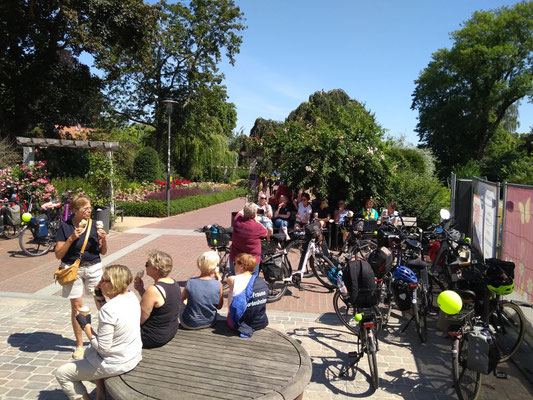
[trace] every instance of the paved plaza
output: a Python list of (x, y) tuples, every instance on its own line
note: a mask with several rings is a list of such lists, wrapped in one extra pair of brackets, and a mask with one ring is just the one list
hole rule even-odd
[[(369, 380), (367, 359), (363, 358), (357, 367), (342, 379), (338, 376), (341, 368), (349, 362), (348, 352), (355, 350), (354, 338), (339, 322), (332, 307), (332, 293), (322, 287), (312, 278), (304, 281), (301, 291), (291, 287), (287, 295), (278, 302), (267, 306), (271, 327), (279, 330), (300, 341), (311, 357), (313, 368), (312, 377), (304, 395), (304, 399), (341, 399), (371, 397), (378, 399), (455, 399), (450, 370), (450, 340), (434, 331), (435, 317), (431, 317), (427, 343), (421, 345), (413, 327), (402, 334), (400, 330), (407, 320), (398, 311), (394, 311), (389, 326), (379, 337), (378, 365), (380, 378), (380, 389), (373, 393)], [(53, 254), (31, 259), (22, 255), (17, 240), (0, 240), (0, 399), (68, 399), (60, 389), (53, 375), (55, 369), (70, 359), (74, 344), (68, 301), (59, 296), (60, 286), (53, 283), (52, 276), (58, 263)], [(222, 204), (172, 217), (160, 219), (136, 219), (129, 226), (127, 218), (119, 227), (122, 232), (112, 231), (109, 236), (109, 252), (103, 259), (105, 265), (116, 263), (127, 265), (134, 273), (144, 268), (147, 251), (154, 248), (167, 252), (173, 257), (175, 267), (170, 276), (184, 284), (188, 278), (197, 275), (195, 260), (201, 252), (208, 250), (204, 234), (197, 230), (205, 225), (216, 223), (229, 227), (231, 212), (242, 208), (244, 199), (237, 199)], [(508, 378), (504, 380), (484, 375), (480, 399), (522, 399), (533, 398), (533, 389), (513, 363), (505, 363), (498, 370), (508, 373)], [(96, 317), (96, 307), (88, 297), (85, 302)], [(145, 278), (145, 285), (151, 284), (149, 278)], [(226, 307), (220, 314), (226, 315)]]

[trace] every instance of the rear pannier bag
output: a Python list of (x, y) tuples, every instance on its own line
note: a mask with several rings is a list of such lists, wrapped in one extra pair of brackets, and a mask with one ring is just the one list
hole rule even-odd
[(468, 349), (467, 368), (480, 373), (487, 374), (493, 372), (497, 365), (500, 358), (500, 353), (494, 337), (488, 328), (481, 326), (474, 326), (472, 330), (466, 334), (466, 338), (468, 345)]
[(6, 223), (9, 225), (20, 225), (22, 221), (21, 220), (21, 210), (19, 205), (12, 205), (14, 206), (10, 206), (6, 207)]
[(385, 247), (381, 247), (372, 251), (368, 257), (368, 261), (372, 268), (377, 279), (381, 279), (387, 272), (389, 272), (392, 266), (392, 254), (389, 249)]
[(397, 307), (401, 311), (405, 311), (410, 309), (411, 305), (412, 297), (410, 289), (410, 284), (402, 280), (394, 280), (392, 283), (392, 289)]
[(283, 276), (282, 271), (282, 261), (283, 253), (279, 253), (267, 258), (261, 262), (261, 268), (263, 272), (263, 276), (266, 282), (271, 283), (282, 280)]
[(307, 238), (318, 238), (321, 232), (321, 226), (320, 222), (316, 221), (318, 222), (311, 223), (305, 226), (305, 234)]
[(376, 305), (379, 300), (379, 293), (376, 286), (374, 273), (369, 263), (364, 260), (354, 260), (349, 262), (347, 266), (343, 270), (342, 277), (348, 293), (350, 303), (359, 308), (368, 308)]

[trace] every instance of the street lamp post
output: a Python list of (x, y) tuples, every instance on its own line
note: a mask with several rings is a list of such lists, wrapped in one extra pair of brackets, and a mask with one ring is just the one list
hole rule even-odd
[(166, 187), (167, 191), (166, 190), (167, 204), (167, 216), (170, 216), (170, 168), (171, 146), (170, 148), (171, 142), (171, 116), (174, 104), (178, 102), (170, 99), (162, 100), (165, 104), (168, 117), (168, 136), (167, 167), (167, 183)]

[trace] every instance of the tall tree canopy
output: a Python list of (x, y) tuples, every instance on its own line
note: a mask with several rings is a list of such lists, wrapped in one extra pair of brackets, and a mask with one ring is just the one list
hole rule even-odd
[[(214, 92), (221, 102), (226, 102), (227, 98), (225, 88), (221, 86), (223, 77), (217, 66), (221, 62), (223, 51), (232, 65), (242, 40), (238, 33), (246, 27), (242, 24), (242, 13), (232, 0), (192, 0), (185, 3), (179, 2), (172, 4), (163, 0), (155, 5), (157, 12), (157, 22), (154, 31), (147, 38), (149, 51), (140, 58), (138, 54), (122, 53), (122, 57), (111, 50), (106, 56), (97, 59), (97, 66), (103, 70), (106, 75), (107, 85), (107, 96), (115, 111), (127, 116), (131, 120), (153, 126), (155, 130), (155, 146), (158, 151), (162, 151), (166, 132), (166, 118), (163, 100), (169, 98), (178, 102), (175, 112), (176, 131), (187, 124), (186, 118), (189, 113), (185, 109), (195, 98), (204, 97), (206, 89)], [(227, 133), (229, 137), (234, 126), (234, 121)]]
[(455, 43), (451, 49), (441, 49), (433, 54), (432, 60), (419, 76), (413, 96), (412, 108), (419, 111), (417, 130), (421, 143), (429, 147), (437, 157), (440, 176), (446, 177), (454, 166), (464, 164), (471, 159), (480, 160), (483, 156), (488, 144), (511, 106), (524, 97), (533, 95), (533, 2), (529, 1), (491, 11), (475, 12), (470, 20), (465, 23), (463, 28), (450, 34)]
[(80, 63), (77, 57), (84, 51), (96, 57), (104, 50), (112, 49), (115, 55), (126, 52), (137, 53), (145, 46), (144, 37), (148, 26), (146, 22), (152, 8), (143, 4), (142, 0), (5, 0), (0, 3), (0, 136), (12, 138), (24, 134), (38, 124), (47, 136), (52, 132), (55, 124), (89, 123), (98, 116), (102, 108), (101, 81), (90, 73), (89, 67)]
[(387, 184), (389, 176), (389, 167), (384, 155), (383, 130), (376, 122), (373, 114), (369, 113), (358, 101), (351, 99), (343, 90), (333, 90), (328, 92), (319, 91), (310, 96), (309, 101), (303, 103), (289, 115), (285, 122), (276, 128), (275, 124), (271, 124), (274, 130), (255, 141), (264, 153), (268, 166), (272, 163), (274, 168), (282, 173), (285, 181), (294, 188), (312, 188), (315, 194), (327, 198), (333, 201), (341, 198), (363, 204), (365, 197), (382, 193)]

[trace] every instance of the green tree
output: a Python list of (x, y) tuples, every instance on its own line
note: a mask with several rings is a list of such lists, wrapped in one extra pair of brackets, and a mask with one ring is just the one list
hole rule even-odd
[[(272, 160), (273, 167), (282, 173), (284, 180), (294, 188), (312, 189), (315, 194), (328, 198), (332, 201), (342, 198), (358, 207), (368, 197), (382, 192), (388, 183), (389, 175), (389, 166), (384, 153), (383, 130), (376, 122), (373, 114), (369, 113), (358, 101), (351, 99), (343, 90), (334, 90), (327, 92), (319, 91), (310, 96), (309, 101), (303, 103), (289, 115), (286, 121), (277, 129), (267, 135), (258, 142), (264, 153), (264, 159)], [(267, 173), (272, 171), (261, 171)]]
[(148, 147), (141, 149), (135, 158), (134, 163), (134, 174), (136, 182), (152, 182), (158, 179), (162, 176), (159, 157), (155, 149)]
[[(165, 105), (161, 102), (169, 97), (180, 104), (174, 108), (173, 119), (174, 136), (183, 135), (182, 129), (187, 123), (187, 107), (199, 94), (200, 90), (212, 90), (224, 94), (219, 101), (226, 102), (226, 92), (219, 87), (223, 77), (217, 70), (224, 51), (230, 63), (234, 64), (234, 56), (238, 53), (242, 39), (238, 33), (246, 27), (242, 23), (242, 13), (232, 0), (192, 0), (186, 3), (180, 2), (173, 4), (162, 0), (156, 5), (157, 13), (156, 27), (148, 37), (149, 51), (141, 57), (126, 52), (120, 56), (111, 51), (106, 56), (98, 59), (96, 64), (104, 71), (107, 81), (107, 94), (115, 111), (126, 116), (131, 120), (155, 127), (155, 147), (160, 154), (163, 150), (167, 131)], [(223, 126), (228, 121), (219, 121)], [(197, 126), (196, 131), (200, 130), (202, 126)]]
[(483, 11), (477, 12), (464, 24), (463, 28), (450, 34), (455, 44), (451, 49), (441, 49), (432, 55), (432, 60), (419, 76), (413, 96), (412, 108), (419, 111), (417, 130), (421, 143), (430, 148), (437, 157), (440, 177), (446, 177), (455, 165), (464, 165), (469, 159), (480, 160), (485, 153), (488, 144), (511, 106), (519, 100), (527, 96), (531, 98), (533, 91), (533, 2), (529, 1), (487, 12)]
[(5, 0), (0, 3), (0, 137), (12, 137), (24, 135), (38, 125), (46, 137), (53, 134), (55, 124), (70, 125), (76, 123), (89, 124), (97, 118), (103, 107), (103, 99), (101, 95), (102, 82), (98, 77), (91, 75), (89, 67), (79, 62), (78, 57), (84, 51), (97, 57), (103, 49), (112, 49), (115, 54), (139, 51), (144, 46), (147, 21), (153, 7), (144, 5), (142, 0)]

